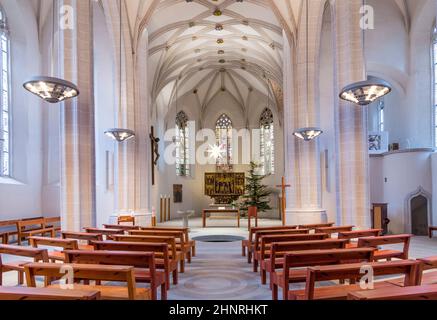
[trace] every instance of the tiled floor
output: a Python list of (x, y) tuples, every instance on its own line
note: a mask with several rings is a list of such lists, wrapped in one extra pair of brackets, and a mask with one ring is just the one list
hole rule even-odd
[[(258, 300), (271, 299), (271, 293), (268, 287), (260, 285), (259, 275), (251, 271), (251, 267), (241, 255), (241, 242), (223, 243), (211, 243), (197, 242), (197, 256), (193, 259), (192, 264), (188, 264), (184, 274), (180, 274), (179, 285), (173, 286), (169, 292), (169, 299), (195, 300), (230, 299), (243, 300), (247, 299)], [(209, 220), (207, 229), (201, 228), (201, 218), (190, 219), (191, 237), (216, 234), (221, 235), (236, 235), (247, 237), (247, 223), (244, 219), (240, 229), (236, 228), (236, 220)], [(424, 237), (416, 237), (411, 240), (410, 257), (415, 258), (437, 255), (437, 238), (431, 239)], [(4, 280), (4, 285), (16, 285), (16, 275), (12, 272), (5, 275)], [(280, 221), (266, 220), (261, 220), (260, 225), (278, 225)], [(173, 221), (164, 225), (181, 226), (182, 221)], [(399, 246), (392, 246), (398, 249)]]

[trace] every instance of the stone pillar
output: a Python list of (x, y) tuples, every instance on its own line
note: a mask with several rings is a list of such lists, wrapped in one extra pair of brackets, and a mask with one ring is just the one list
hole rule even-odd
[[(321, 189), (319, 148), (317, 140), (306, 142), (297, 138), (292, 135), (295, 130), (305, 127), (319, 127), (318, 111), (316, 107), (316, 81), (315, 62), (318, 55), (316, 41), (318, 33), (318, 15), (320, 4), (309, 1), (309, 28), (308, 33), (309, 43), (307, 48), (306, 8), (305, 3), (302, 10), (296, 45), (294, 52), (296, 57), (292, 59), (288, 58), (289, 53), (284, 52), (284, 73), (287, 77), (284, 81), (285, 92), (289, 89), (290, 77), (294, 77), (293, 85), (294, 89), (294, 99), (288, 95), (292, 92), (285, 93), (287, 108), (291, 108), (291, 112), (285, 116), (290, 118), (292, 124), (289, 129), (288, 138), (287, 159), (291, 162), (286, 165), (289, 172), (288, 181), (292, 186), (288, 198), (286, 219), (287, 224), (319, 223), (326, 221), (326, 213), (321, 207)], [(289, 62), (292, 61), (294, 67), (290, 69)], [(308, 79), (307, 76), (307, 66), (308, 68)]]
[[(135, 130), (136, 138), (117, 145), (115, 169), (116, 173), (115, 189), (116, 195), (115, 214), (133, 212), (137, 215), (150, 217), (146, 220), (151, 221), (150, 194), (151, 185), (150, 176), (150, 147), (149, 134), (150, 130), (149, 119), (150, 109), (149, 111), (150, 99), (147, 88), (147, 70), (148, 46), (147, 35), (142, 35), (133, 41), (130, 30), (127, 14), (126, 2), (122, 0), (122, 28), (121, 69), (120, 65), (120, 15), (119, 2), (111, 0), (102, 1), (110, 35), (113, 39), (114, 55), (116, 63), (116, 96), (118, 107), (116, 111), (116, 116), (119, 128)], [(121, 105), (119, 102), (119, 89), (121, 81)]]
[[(336, 98), (336, 110), (337, 180), (338, 224), (350, 224), (365, 228), (370, 226), (369, 179), (368, 175), (369, 161), (367, 142), (367, 109)], [(334, 1), (334, 23), (336, 68), (336, 81), (338, 92), (345, 86), (351, 83), (364, 80), (365, 76), (363, 49), (363, 31), (360, 27), (360, 12), (361, 0)]]
[[(71, 99), (56, 107), (61, 107), (61, 208), (62, 226), (63, 230), (80, 231), (82, 227), (95, 225), (95, 142), (94, 119), (93, 80), (93, 52), (92, 11), (91, 0), (76, 1), (72, 0), (64, 0), (59, 2), (75, 18), (70, 21), (72, 28), (60, 29), (58, 35), (60, 53), (58, 64), (58, 72), (61, 77), (74, 83), (78, 86), (80, 93), (78, 98)], [(58, 7), (56, 12), (60, 12)]]

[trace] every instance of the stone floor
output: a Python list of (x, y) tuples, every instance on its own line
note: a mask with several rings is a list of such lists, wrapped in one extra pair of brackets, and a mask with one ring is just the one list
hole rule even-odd
[[(241, 255), (241, 242), (221, 243), (213, 243), (197, 242), (197, 256), (193, 259), (192, 264), (187, 264), (185, 274), (180, 274), (179, 285), (173, 286), (169, 293), (169, 299), (188, 300), (250, 300), (260, 300), (271, 299), (271, 293), (268, 286), (261, 286), (259, 275), (251, 271), (251, 267)], [(247, 237), (247, 222), (242, 220), (241, 228), (236, 228), (236, 220), (208, 220), (208, 228), (201, 228), (201, 218), (190, 219), (191, 237), (207, 235), (234, 235)], [(437, 255), (437, 238), (431, 239), (424, 237), (414, 237), (411, 242), (410, 253), (411, 258), (416, 258)], [(16, 285), (16, 275), (12, 272), (4, 275), (4, 285)], [(259, 225), (278, 225), (280, 221), (268, 220), (261, 220)], [(182, 221), (173, 221), (163, 225), (172, 226), (182, 226)], [(400, 246), (391, 246), (396, 249)], [(3, 258), (8, 261), (8, 256)]]

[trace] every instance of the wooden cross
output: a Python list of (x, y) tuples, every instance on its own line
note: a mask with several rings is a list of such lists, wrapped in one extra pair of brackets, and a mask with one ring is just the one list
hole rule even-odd
[(151, 142), (151, 160), (152, 180), (152, 185), (155, 185), (155, 167), (157, 164), (160, 157), (159, 150), (159, 143), (160, 139), (154, 136), (154, 128), (152, 125), (150, 136), (149, 135)]
[(286, 223), (285, 214), (286, 208), (286, 188), (291, 188), (291, 185), (287, 185), (285, 181), (285, 177), (282, 177), (282, 183), (283, 184), (275, 186), (282, 189), (282, 222), (285, 227)]

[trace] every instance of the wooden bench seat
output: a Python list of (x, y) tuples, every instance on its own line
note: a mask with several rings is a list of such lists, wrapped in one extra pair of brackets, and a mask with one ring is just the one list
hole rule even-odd
[(155, 252), (155, 264), (157, 269), (161, 269), (165, 271), (167, 290), (170, 289), (170, 274), (174, 275), (173, 276), (173, 284), (176, 285), (178, 284), (178, 260), (170, 259), (169, 254), (169, 245), (166, 243), (150, 243), (128, 242), (101, 241), (97, 241), (92, 243), (95, 250), (115, 251), (126, 251)]
[(17, 236), (18, 244), (21, 245), (23, 240), (29, 237), (34, 236), (43, 236), (48, 234), (49, 236), (54, 238), (56, 236), (56, 232), (54, 227), (46, 227), (46, 219), (42, 218), (37, 218), (39, 219), (34, 219), (20, 220), (16, 222), (17, 231), (18, 235)]
[(196, 256), (196, 242), (195, 240), (191, 240), (189, 236), (189, 228), (169, 227), (161, 227), (155, 226), (157, 227), (140, 227), (140, 230), (158, 230), (167, 231), (165, 230), (174, 231), (180, 231), (184, 232), (185, 238), (185, 243), (189, 244), (191, 248), (191, 256), (194, 257)]
[(416, 259), (420, 261), (424, 264), (424, 269), (426, 270), (433, 269), (437, 269), (437, 256), (433, 256), (431, 257)]
[(389, 286), (372, 290), (361, 291), (353, 292), (348, 293), (348, 300), (395, 300), (397, 301), (402, 300), (437, 300), (437, 284), (432, 285), (412, 286), (402, 288), (394, 287)]
[(357, 241), (359, 238), (368, 237), (375, 237), (380, 236), (383, 231), (382, 229), (369, 229), (367, 230), (347, 231), (338, 233), (338, 239), (344, 239), (348, 240), (348, 244), (345, 246), (348, 248), (354, 248), (358, 247), (358, 241)]
[(19, 246), (7, 245), (0, 245), (0, 287), (3, 282), (3, 273), (14, 271), (18, 272), (18, 284), (24, 284), (24, 273), (25, 271), (24, 266), (32, 261), (26, 261), (21, 259), (12, 261), (6, 263), (2, 262), (2, 258), (1, 255), (4, 254), (11, 256), (23, 258), (23, 257), (30, 258), (35, 262), (49, 262), (48, 253), (46, 249), (39, 249), (23, 247)]
[[(317, 250), (296, 251), (285, 253), (283, 266), (281, 271), (276, 271), (271, 273), (272, 289), (272, 296), (273, 300), (278, 300), (278, 288), (281, 288), (283, 293), (283, 299), (286, 300), (289, 298), (289, 284), (295, 282), (300, 282), (302, 278), (295, 279), (293, 272), (295, 268), (300, 268), (316, 266), (347, 264), (353, 262), (372, 262), (374, 249), (372, 248), (363, 248), (359, 249), (339, 249)], [(346, 279), (355, 279), (355, 277), (343, 278)]]
[(56, 249), (48, 252), (49, 258), (52, 262), (60, 261), (64, 263), (65, 257), (64, 250), (77, 250), (79, 249), (77, 240), (69, 239), (50, 238), (42, 237), (30, 237), (29, 240), (32, 247), (36, 248), (40, 248), (41, 246), (46, 247), (59, 248), (63, 249), (60, 251)]
[[(345, 247), (347, 240), (324, 240), (306, 241), (284, 242), (275, 242), (271, 244), (270, 253), (271, 254), (267, 255), (263, 252), (265, 237), (261, 238), (261, 252), (260, 257), (266, 257), (262, 260), (260, 265), (261, 269), (261, 280), (262, 284), (266, 284), (267, 274), (271, 274), (273, 272), (277, 272), (277, 269), (283, 268), (284, 261), (283, 256), (288, 252), (294, 251), (315, 250), (340, 249), (346, 248)], [(270, 278), (270, 285), (272, 282)]]
[[(151, 300), (151, 290), (148, 288), (137, 288), (134, 271), (134, 267), (130, 266), (97, 265), (87, 264), (62, 264), (64, 265), (49, 263), (30, 263), (25, 266), (27, 283), (31, 287), (36, 287), (36, 276), (44, 276), (46, 279), (59, 279), (65, 275), (61, 270), (61, 266), (72, 269), (74, 273), (74, 282), (79, 280), (86, 281), (124, 282), (126, 286), (96, 285), (91, 285), (73, 284), (73, 290), (99, 291), (103, 300)], [(51, 284), (51, 280), (45, 287), (52, 288), (60, 288), (60, 284)]]
[(287, 230), (293, 229), (297, 229), (297, 226), (274, 226), (272, 227), (253, 227), (249, 229), (249, 235), (248, 239), (244, 240), (242, 240), (242, 256), (246, 256), (246, 249), (253, 244), (254, 239), (254, 235), (257, 231), (266, 230), (274, 230), (289, 229)]
[[(322, 240), (326, 239), (327, 235), (325, 234), (297, 234), (293, 233), (289, 234), (272, 234), (269, 232), (257, 232), (255, 236), (255, 242), (252, 248), (253, 262), (253, 271), (258, 273), (258, 267), (260, 263), (266, 256), (270, 254), (268, 251), (270, 245), (275, 242), (282, 242), (305, 241), (313, 241)], [(264, 238), (264, 248), (261, 247), (261, 242)], [(306, 228), (305, 231), (309, 231)]]
[(121, 251), (91, 251), (65, 250), (66, 263), (75, 264), (116, 265), (131, 266), (135, 267), (135, 277), (137, 282), (141, 282), (150, 283), (151, 295), (151, 300), (157, 300), (157, 289), (161, 287), (161, 300), (167, 300), (167, 289), (165, 273), (160, 271), (157, 271), (155, 265), (155, 256), (154, 252), (143, 252)]
[[(408, 234), (404, 234), (400, 235), (394, 235), (375, 237), (365, 237), (358, 240), (358, 248), (369, 247), (373, 247), (378, 249), (375, 253), (374, 257), (375, 261), (385, 260), (389, 261), (394, 258), (406, 260), (409, 255), (409, 248), (410, 242), (412, 235)], [(380, 246), (389, 245), (393, 244), (403, 244), (403, 248), (401, 251), (397, 250), (380, 248)]]
[(327, 233), (331, 238), (333, 234), (337, 234), (343, 232), (349, 232), (354, 230), (352, 229), (356, 226), (351, 225), (349, 226), (339, 226), (323, 227), (315, 228), (315, 233)]
[[(316, 282), (327, 281), (345, 280), (352, 279), (360, 279), (363, 275), (361, 271), (363, 266), (367, 266), (372, 268), (375, 276), (383, 276), (401, 274), (405, 274), (405, 286), (414, 286), (418, 285), (418, 280), (417, 273), (421, 266), (420, 262), (413, 260), (404, 260), (400, 261), (379, 262), (367, 263), (361, 263), (312, 267), (308, 268), (307, 275), (306, 286), (304, 290), (294, 290), (288, 291), (287, 298), (291, 300), (345, 300), (350, 293), (362, 290), (358, 284), (349, 285), (336, 285), (325, 287), (316, 287)], [(388, 282), (375, 282), (374, 285), (375, 288), (391, 287), (396, 287)]]
[(51, 300), (100, 300), (100, 291), (78, 290), (69, 290), (50, 288), (43, 288), (21, 287), (0, 287), (0, 300), (5, 301), (9, 300), (13, 301), (15, 300), (19, 301), (26, 300), (40, 300), (44, 301)]

